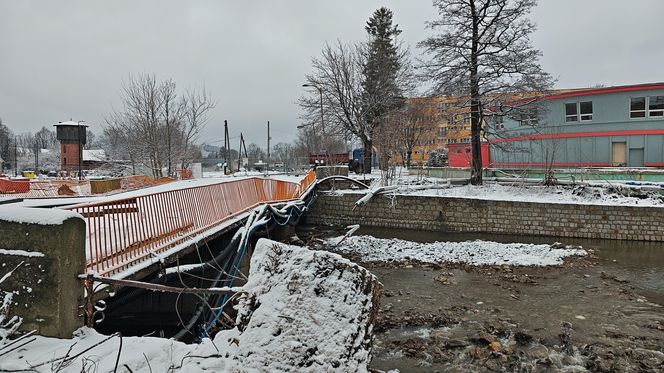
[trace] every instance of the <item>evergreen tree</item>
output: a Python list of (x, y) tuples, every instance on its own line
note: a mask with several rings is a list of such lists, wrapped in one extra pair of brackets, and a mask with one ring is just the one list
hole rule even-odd
[(365, 29), (369, 36), (369, 42), (366, 48), (366, 60), (363, 70), (364, 79), (362, 85), (363, 90), (362, 97), (367, 126), (371, 131), (362, 138), (364, 149), (364, 172), (369, 172), (371, 167), (373, 132), (380, 129), (381, 124), (385, 121), (385, 117), (388, 113), (404, 104), (403, 94), (398, 82), (398, 75), (401, 68), (401, 59), (396, 39), (401, 32), (397, 25), (393, 23), (393, 12), (384, 6), (375, 11), (366, 24)]

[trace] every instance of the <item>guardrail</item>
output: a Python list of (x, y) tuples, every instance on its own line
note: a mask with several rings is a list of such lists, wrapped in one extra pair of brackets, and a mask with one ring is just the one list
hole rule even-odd
[(84, 272), (95, 272), (103, 276), (111, 275), (126, 269), (150, 256), (158, 254), (186, 241), (196, 235), (219, 225), (261, 204), (287, 201), (299, 198), (317, 180), (312, 169), (299, 183), (257, 177), (145, 194), (138, 191), (131, 193), (136, 195), (102, 202), (86, 203), (65, 208), (79, 213), (85, 218), (87, 234), (86, 251), (87, 259)]

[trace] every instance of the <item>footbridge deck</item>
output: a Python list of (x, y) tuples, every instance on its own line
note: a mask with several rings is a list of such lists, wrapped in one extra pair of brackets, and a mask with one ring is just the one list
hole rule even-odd
[(301, 198), (315, 184), (316, 176), (312, 169), (298, 182), (268, 178), (251, 177), (210, 182), (191, 187), (175, 188), (169, 185), (123, 194), (103, 200), (63, 207), (81, 214), (86, 222), (86, 260), (84, 272), (104, 277), (126, 278), (155, 262), (174, 255), (200, 241), (240, 221), (252, 209), (260, 205), (291, 201)]

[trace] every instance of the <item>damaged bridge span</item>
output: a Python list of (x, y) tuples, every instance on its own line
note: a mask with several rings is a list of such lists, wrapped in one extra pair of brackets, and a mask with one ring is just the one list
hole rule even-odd
[[(101, 198), (94, 201), (53, 209), (14, 207), (0, 218), (0, 228), (8, 239), (0, 248), (12, 255), (27, 247), (39, 254), (20, 261), (21, 257), (8, 256), (17, 260), (18, 267), (39, 269), (14, 276), (19, 283), (44, 282), (37, 291), (17, 295), (19, 302), (28, 301), (35, 306), (19, 315), (24, 319), (22, 328), (26, 330), (36, 329), (43, 335), (68, 336), (87, 319), (89, 324), (108, 315), (115, 301), (97, 302), (110, 296), (135, 298), (146, 289), (117, 290), (121, 284), (110, 285), (89, 279), (129, 280), (175, 287), (231, 287), (236, 279), (244, 280), (240, 267), (248, 265), (247, 249), (261, 236), (267, 236), (275, 227), (289, 225), (298, 219), (314, 195), (316, 175), (311, 171), (298, 181), (253, 177), (225, 180), (196, 180), (185, 187), (166, 185)], [(205, 333), (209, 332), (222, 314), (205, 315)], [(226, 295), (212, 293), (212, 302), (224, 304)], [(87, 283), (88, 292), (85, 296), (80, 283)], [(38, 237), (53, 237), (52, 243)], [(200, 306), (190, 312), (195, 315)], [(53, 314), (53, 307), (61, 311)], [(166, 294), (159, 291), (157, 298)]]

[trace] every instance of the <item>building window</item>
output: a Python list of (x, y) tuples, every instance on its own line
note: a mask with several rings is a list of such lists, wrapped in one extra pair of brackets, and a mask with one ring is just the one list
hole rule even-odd
[(519, 126), (534, 126), (538, 125), (539, 121), (539, 115), (538, 111), (536, 107), (531, 107), (527, 108), (524, 108), (518, 111), (512, 118), (519, 123)]
[(593, 118), (593, 105), (592, 101), (589, 101), (585, 102), (581, 102), (579, 103), (579, 107), (580, 117), (581, 121), (591, 121)]
[(646, 118), (646, 97), (634, 97), (636, 98), (631, 98), (630, 103), (630, 118)]
[(565, 117), (565, 121), (568, 122), (577, 122), (578, 120), (578, 115), (577, 104), (575, 103), (566, 103), (565, 106), (565, 113), (566, 111)]
[(648, 114), (649, 117), (664, 117), (664, 96), (651, 96), (647, 98), (649, 102), (648, 109), (649, 107)]
[(495, 127), (493, 128), (499, 129), (504, 128), (504, 118), (502, 115), (496, 114), (491, 114), (489, 119), (490, 123)]

